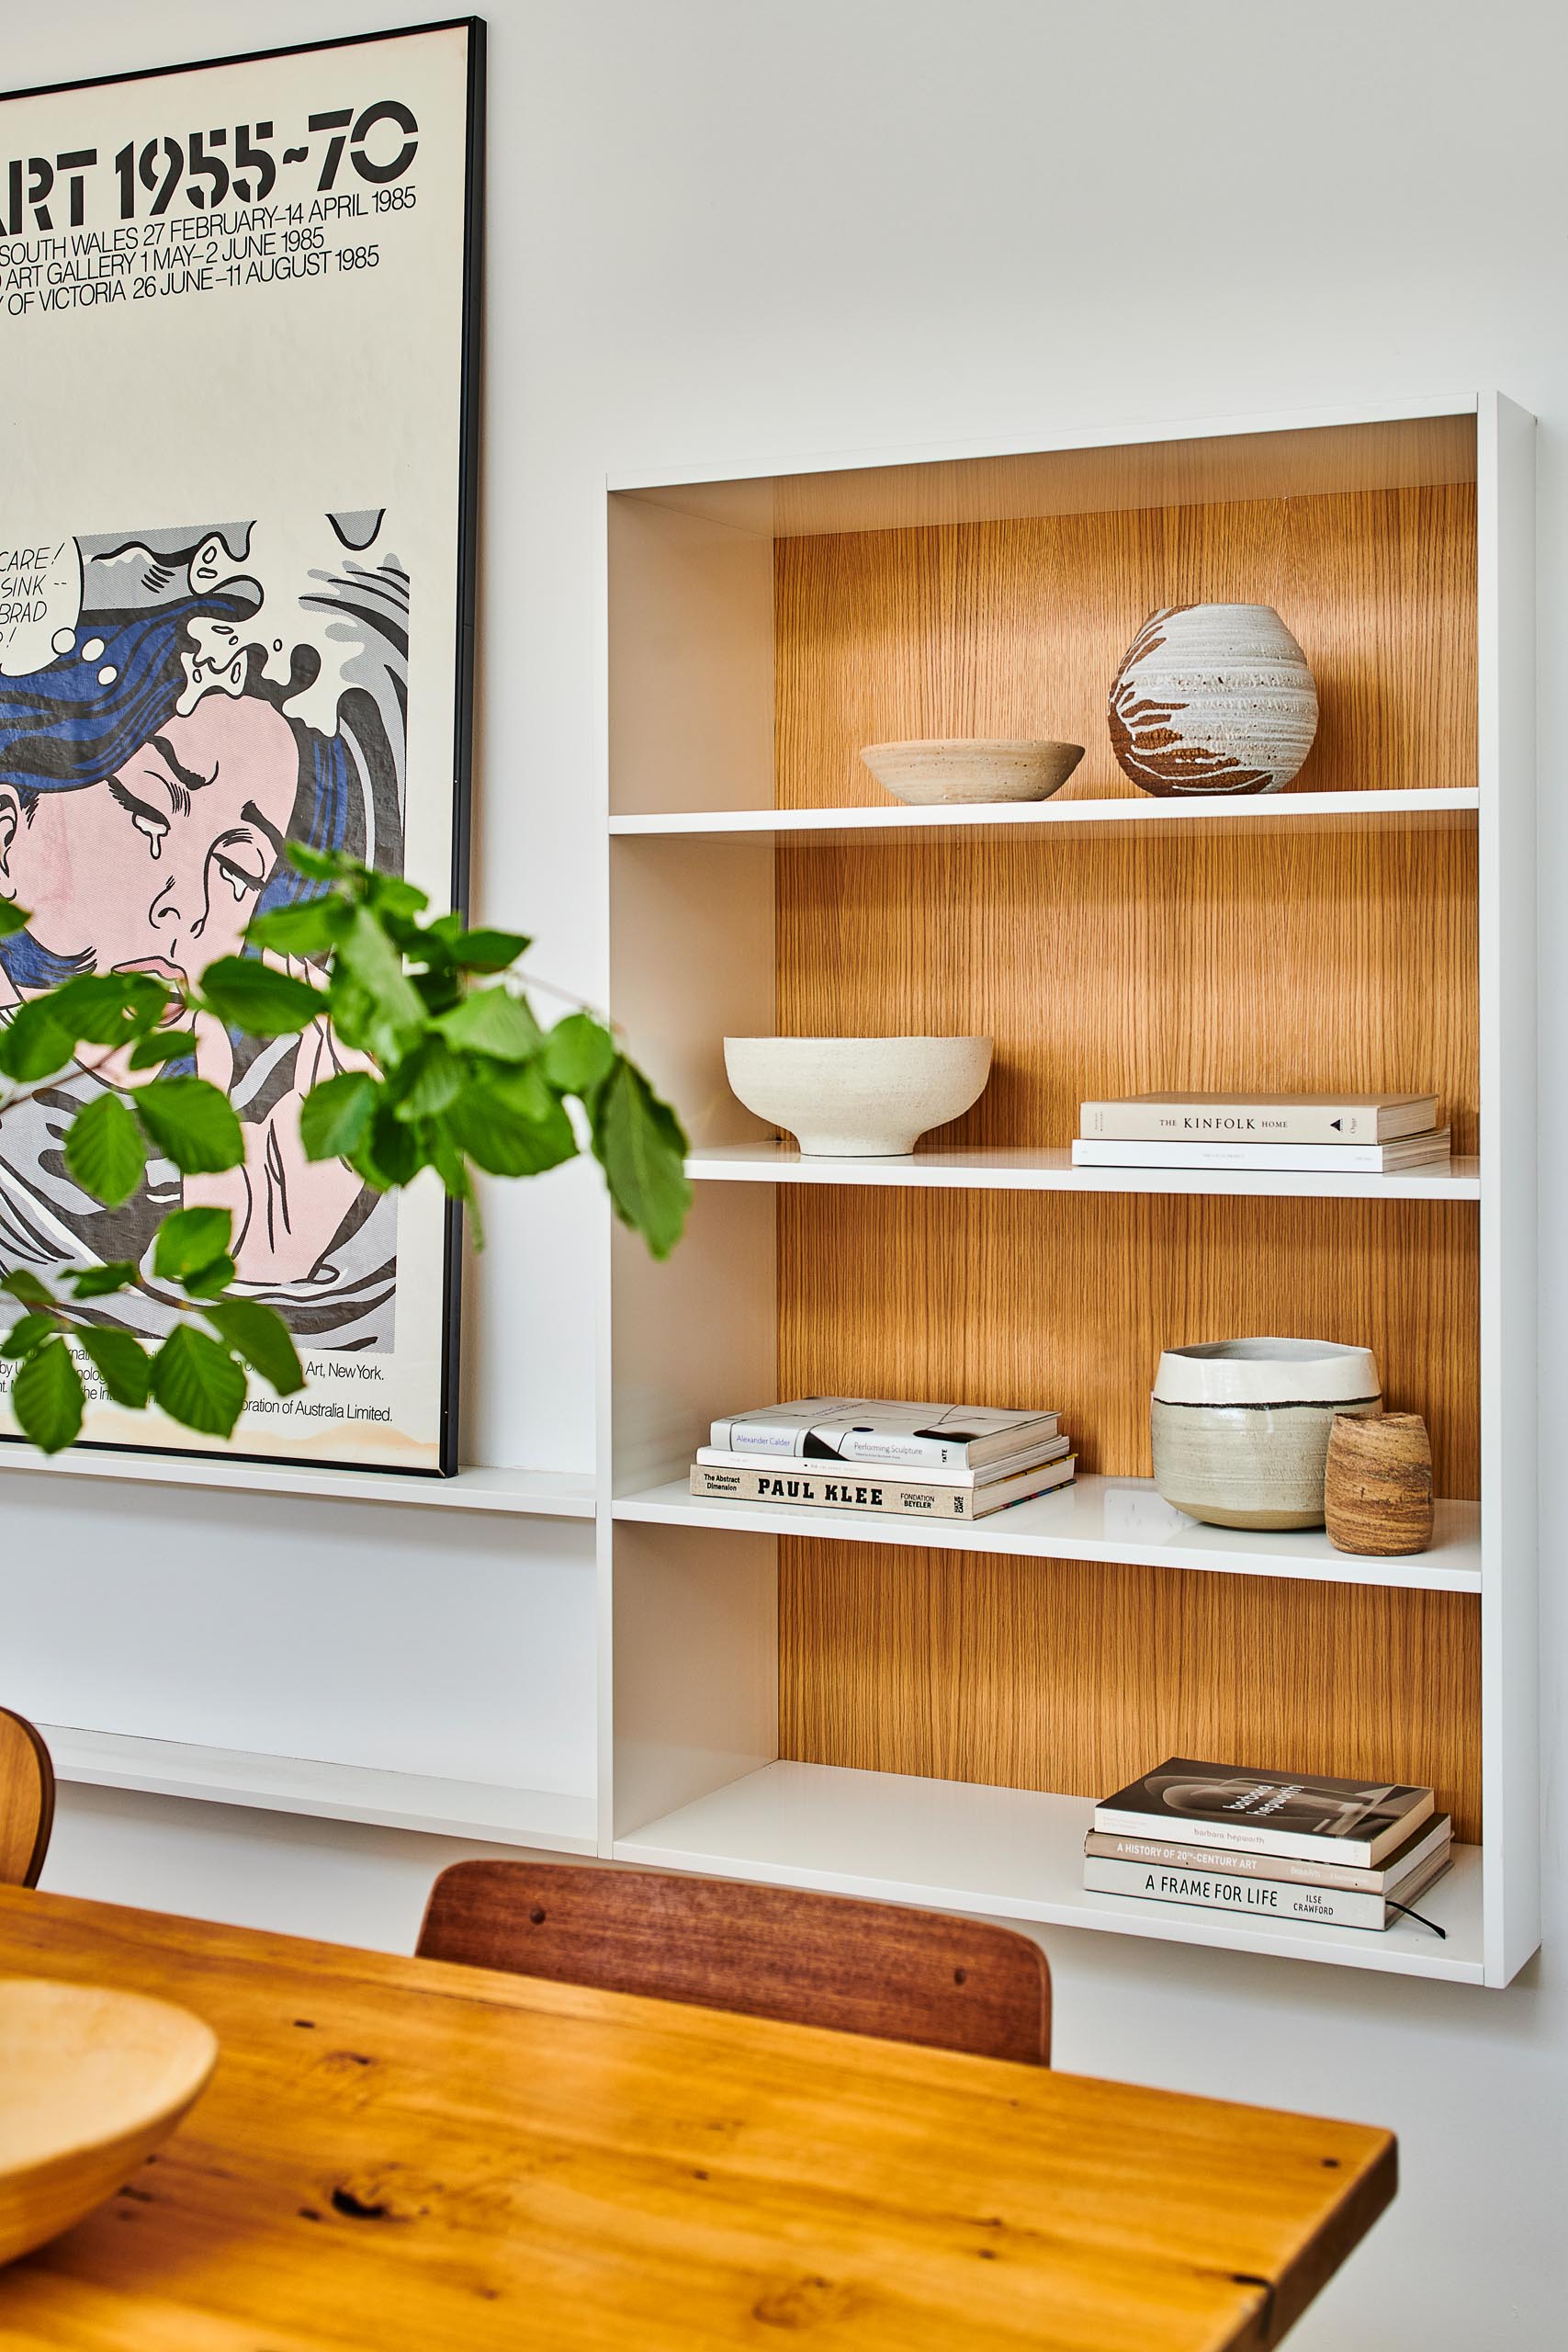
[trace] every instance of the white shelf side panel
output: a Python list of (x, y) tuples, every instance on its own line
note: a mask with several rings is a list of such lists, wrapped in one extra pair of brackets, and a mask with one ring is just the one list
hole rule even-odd
[(906, 1158), (831, 1159), (806, 1157), (791, 1143), (705, 1147), (687, 1159), (687, 1173), (695, 1182), (871, 1185), (905, 1188), (1429, 1201), (1479, 1201), (1481, 1190), (1480, 1157), (1458, 1156), (1431, 1169), (1400, 1173), (1324, 1174), (1303, 1170), (1150, 1169), (1074, 1165), (1070, 1148), (1026, 1149), (1007, 1147), (920, 1150)]
[(1478, 731), (1482, 806), (1478, 845), (1481, 1153), (1481, 1473), (1488, 1505), (1486, 1587), (1482, 1623), (1482, 1763), (1489, 1981), (1507, 1983), (1539, 1946), (1540, 1932), (1540, 1614), (1538, 1583), (1538, 1217), (1534, 521), (1534, 418), (1496, 393), (1482, 396), (1478, 424)]
[(614, 1518), (622, 1522), (749, 1532), (994, 1555), (1176, 1567), (1206, 1572), (1472, 1593), (1482, 1590), (1481, 1506), (1449, 1499), (1437, 1503), (1433, 1547), (1420, 1554), (1391, 1558), (1352, 1555), (1336, 1550), (1322, 1529), (1262, 1532), (1202, 1525), (1164, 1502), (1149, 1481), (1084, 1475), (1069, 1487), (973, 1521), (946, 1522), (860, 1510), (831, 1510), (811, 1505), (717, 1501), (691, 1495), (684, 1478), (619, 1497), (612, 1505)]
[(1378, 1932), (1289, 1922), (1243, 1921), (1201, 1908), (1086, 1893), (1081, 1884), (1082, 1848), (1093, 1807), (1088, 1799), (781, 1760), (762, 1768), (618, 1838), (613, 1851), (617, 1860), (1052, 1925), (1467, 1983), (1483, 1982), (1480, 1849), (1460, 1847), (1452, 1870), (1422, 1899), (1421, 1908), (1446, 1935), (1410, 1923)]
[(593, 1796), (516, 1789), (310, 1759), (254, 1753), (40, 1724), (58, 1777), (64, 1781), (543, 1849), (589, 1854), (596, 1850)]

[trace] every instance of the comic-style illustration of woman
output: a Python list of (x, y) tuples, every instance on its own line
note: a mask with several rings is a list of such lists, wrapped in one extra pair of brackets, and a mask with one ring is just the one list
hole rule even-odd
[[(407, 582), (394, 561), (311, 572), (303, 595), (278, 599), (244, 573), (199, 586), (249, 542), (243, 525), (222, 537), (146, 533), (132, 543), (83, 540), (84, 609), (45, 668), (0, 681), (0, 893), (30, 911), (28, 929), (0, 941), (0, 1012), (79, 971), (141, 971), (193, 978), (220, 956), (239, 953), (251, 917), (309, 888), (283, 859), (286, 840), (342, 848), (383, 866), (400, 867)], [(40, 1269), (145, 1256), (157, 1220), (173, 1207), (213, 1201), (232, 1210), (239, 1280), (284, 1316), (302, 1346), (367, 1348), (391, 1344), (397, 1203), (373, 1193), (341, 1162), (306, 1162), (297, 1135), (300, 1097), (347, 1060), (322, 1025), (271, 1044), (239, 1039), (204, 1015), (194, 1067), (231, 1095), (246, 1137), (245, 1167), (221, 1176), (182, 1178), (168, 1161), (153, 1161), (143, 1191), (121, 1209), (107, 1209), (81, 1191), (63, 1166), (62, 1134), (73, 1114), (125, 1075), (91, 1046), (61, 1080), (0, 1119), (0, 1261)], [(105, 1317), (153, 1337), (171, 1320), (154, 1287), (102, 1301)], [(332, 654), (336, 727), (326, 734), (290, 709), (321, 679), (323, 644)]]

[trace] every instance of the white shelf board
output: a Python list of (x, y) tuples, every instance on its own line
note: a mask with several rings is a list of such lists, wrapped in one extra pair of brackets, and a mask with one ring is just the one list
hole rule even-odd
[(1072, 1485), (974, 1521), (946, 1522), (804, 1505), (745, 1503), (693, 1497), (684, 1477), (619, 1497), (611, 1507), (616, 1521), (761, 1532), (1050, 1559), (1081, 1559), (1353, 1584), (1479, 1593), (1482, 1586), (1479, 1503), (1443, 1499), (1436, 1505), (1434, 1544), (1425, 1553), (1393, 1558), (1349, 1555), (1335, 1549), (1323, 1529), (1263, 1532), (1202, 1525), (1164, 1502), (1149, 1481), (1083, 1474)]
[(595, 1798), (504, 1787), (346, 1765), (40, 1724), (60, 1781), (530, 1848), (589, 1854), (596, 1851)]
[(596, 1511), (592, 1479), (558, 1473), (471, 1466), (446, 1479), (409, 1474), (238, 1459), (224, 1453), (175, 1455), (78, 1448), (50, 1457), (19, 1442), (0, 1442), (0, 1468), (55, 1476), (180, 1486), (525, 1515), (592, 1519)]
[(1447, 1163), (1405, 1173), (1325, 1175), (1304, 1170), (1147, 1169), (1115, 1167), (1075, 1167), (1068, 1148), (1028, 1150), (1007, 1148), (928, 1150), (900, 1159), (828, 1159), (805, 1157), (792, 1145), (762, 1139), (756, 1143), (702, 1148), (687, 1158), (686, 1173), (695, 1181), (808, 1183), (978, 1190), (1450, 1201), (1480, 1199), (1480, 1158), (1458, 1156)]
[(798, 845), (835, 846), (874, 836), (911, 841), (953, 841), (976, 834), (1130, 827), (1161, 834), (1242, 832), (1277, 825), (1314, 831), (1370, 824), (1419, 830), (1476, 823), (1480, 793), (1474, 788), (1367, 789), (1362, 790), (1219, 796), (1058, 798), (1041, 802), (908, 807), (900, 804), (825, 808), (753, 808), (611, 815), (611, 838), (775, 839)]
[(1087, 1799), (847, 1769), (781, 1761), (761, 1768), (619, 1839), (613, 1849), (616, 1860), (1042, 1923), (1470, 1983), (1483, 1982), (1481, 1849), (1459, 1847), (1452, 1870), (1424, 1897), (1420, 1907), (1448, 1932), (1446, 1939), (1410, 1923), (1382, 1931), (1342, 1928), (1298, 1921), (1240, 1920), (1196, 1907), (1085, 1893), (1081, 1884), (1082, 1844), (1093, 1807)]

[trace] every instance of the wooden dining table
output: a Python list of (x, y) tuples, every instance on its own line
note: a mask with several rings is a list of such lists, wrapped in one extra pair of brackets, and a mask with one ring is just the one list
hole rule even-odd
[(9, 2352), (694, 2352), (798, 2343), (831, 2352), (953, 2352), (953, 2346), (1051, 2352), (1209, 2352), (1276, 2344), (1393, 2196), (1396, 2150), (1387, 2131), (21, 1890), (0, 1890), (0, 1973), (113, 1984), (181, 2003), (210, 2022), (221, 2043), (213, 2082), (177, 2131), (94, 2215), (0, 2274), (0, 2344)]

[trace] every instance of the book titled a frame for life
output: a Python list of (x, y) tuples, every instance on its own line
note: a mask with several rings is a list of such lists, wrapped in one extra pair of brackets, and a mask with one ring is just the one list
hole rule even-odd
[[(287, 842), (341, 851), (423, 887), (439, 910), (464, 898), (471, 722), (484, 27), (468, 19), (14, 94), (0, 100), (0, 313), (6, 346), (6, 465), (0, 485), (0, 841), (9, 843), (6, 887), (30, 924), (0, 942), (0, 1017), (71, 970), (142, 969), (190, 978), (242, 945), (247, 922), (317, 889), (286, 862)], [(437, 1183), (379, 1195), (342, 1162), (307, 1163), (299, 1146), (299, 1102), (340, 1065), (324, 1029), (267, 1044), (199, 1027), (195, 1069), (230, 1093), (247, 1142), (243, 1170), (193, 1181), (160, 1161), (129, 1204), (107, 1209), (62, 1167), (58, 1137), (70, 1116), (115, 1090), (115, 1075), (78, 1066), (0, 1123), (0, 1264), (52, 1277), (109, 1260), (141, 1264), (143, 1281), (94, 1306), (102, 1322), (158, 1340), (178, 1306), (152, 1275), (147, 1251), (160, 1216), (193, 1200), (231, 1209), (239, 1282), (290, 1326), (308, 1374), (299, 1396), (256, 1391), (227, 1442), (113, 1404), (84, 1356), (87, 1443), (439, 1474), (456, 1469), (457, 1224)], [(16, 1436), (5, 1395), (0, 1374), (0, 1435)]]

